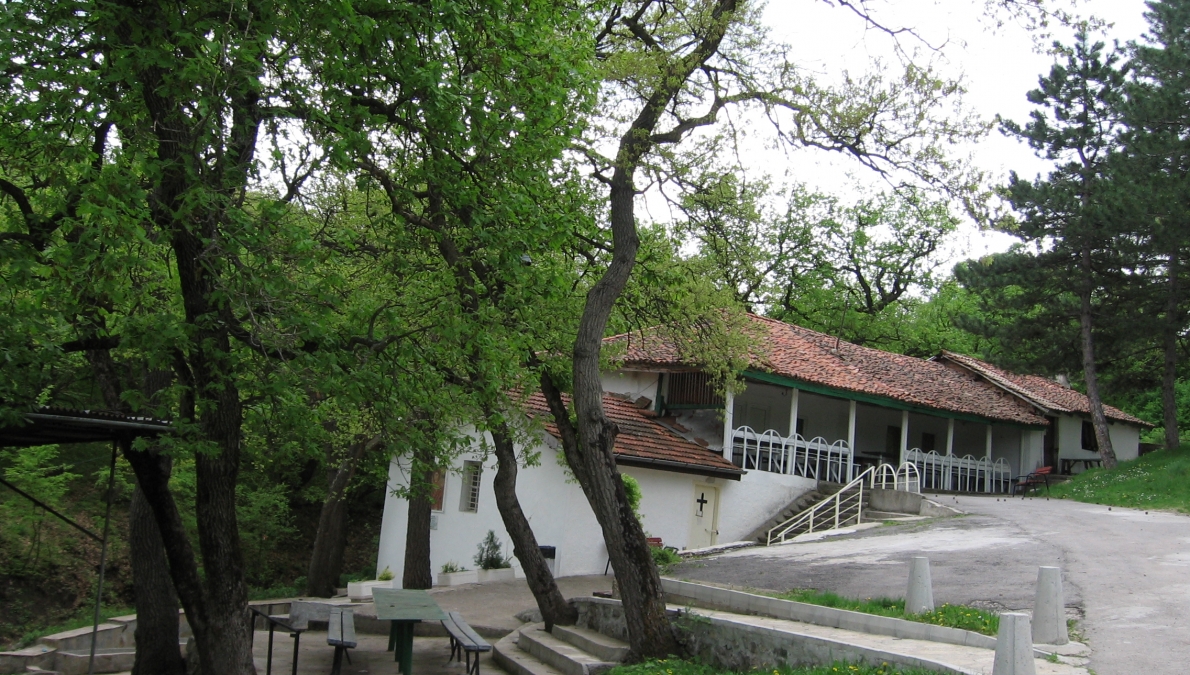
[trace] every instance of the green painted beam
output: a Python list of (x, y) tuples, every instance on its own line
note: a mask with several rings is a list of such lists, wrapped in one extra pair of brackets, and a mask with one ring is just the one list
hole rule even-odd
[(745, 378), (768, 384), (776, 385), (847, 400), (853, 400), (886, 408), (909, 411), (932, 416), (986, 424), (996, 424), (1031, 429), (1044, 430), (1045, 426), (998, 420), (977, 415), (934, 409), (907, 403), (883, 396), (854, 392), (754, 370), (745, 370), (740, 374)]

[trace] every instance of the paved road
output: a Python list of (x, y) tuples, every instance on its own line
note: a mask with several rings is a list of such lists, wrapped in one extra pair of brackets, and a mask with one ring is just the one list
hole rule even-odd
[(1045, 499), (1003, 500), (987, 497), (936, 497), (970, 515), (912, 524), (884, 526), (817, 542), (739, 551), (706, 560), (683, 564), (674, 570), (674, 576), (768, 589), (815, 588), (853, 597), (904, 596), (910, 556), (930, 556), (935, 602), (964, 603), (996, 610), (1031, 609), (1038, 565), (1056, 565), (1064, 569), (1067, 613), (1079, 621), (1086, 640), (1094, 651), (1090, 666), (1098, 675), (1181, 674), (1190, 671), (1190, 517)]

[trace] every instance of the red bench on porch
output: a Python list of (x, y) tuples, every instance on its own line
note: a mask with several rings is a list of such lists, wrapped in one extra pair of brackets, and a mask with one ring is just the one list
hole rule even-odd
[(1039, 486), (1044, 485), (1048, 494), (1049, 486), (1049, 477), (1054, 469), (1051, 465), (1039, 468), (1030, 474), (1016, 477), (1013, 486), (1013, 494), (1020, 490), (1023, 498), (1027, 493), (1029, 489), (1036, 490)]

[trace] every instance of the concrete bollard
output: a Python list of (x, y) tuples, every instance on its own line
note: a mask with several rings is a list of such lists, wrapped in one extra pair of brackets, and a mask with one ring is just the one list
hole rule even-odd
[(905, 611), (911, 615), (934, 610), (930, 572), (929, 561), (927, 557), (914, 557), (911, 560)]
[(1069, 640), (1064, 604), (1060, 567), (1039, 567), (1036, 595), (1032, 623), (1032, 638), (1034, 643), (1058, 645), (1067, 644)]
[(1001, 613), (1000, 618), (999, 629), (995, 651), (992, 675), (1036, 675), (1033, 646), (1031, 636), (1030, 617), (1023, 613)]

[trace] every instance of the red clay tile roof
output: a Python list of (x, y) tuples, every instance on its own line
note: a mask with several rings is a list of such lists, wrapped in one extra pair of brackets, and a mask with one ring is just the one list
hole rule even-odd
[[(682, 437), (649, 417), (648, 413), (627, 400), (612, 394), (604, 394), (603, 401), (605, 413), (619, 428), (613, 453), (617, 460), (625, 463), (652, 466), (661, 470), (673, 470), (694, 473), (719, 475), (737, 479), (744, 472), (720, 455)], [(543, 396), (534, 392), (523, 404), (529, 415), (543, 419), (548, 433), (558, 439), (559, 432)]]
[[(1090, 402), (1087, 396), (1055, 381), (1035, 375), (1021, 375), (1006, 371), (972, 357), (943, 350), (940, 358), (949, 360), (982, 376), (992, 383), (1002, 387), (1034, 403), (1039, 407), (1058, 412), (1090, 415)], [(1111, 406), (1104, 405), (1105, 415), (1111, 419), (1149, 427), (1153, 425)]]
[[(962, 372), (939, 363), (856, 345), (825, 334), (755, 315), (748, 316), (757, 329), (758, 353), (752, 356), (750, 368), (757, 370), (842, 391), (878, 396), (925, 408), (977, 416), (985, 419), (1040, 426), (1049, 424), (1031, 405), (972, 374)], [(650, 368), (696, 367), (696, 364), (680, 361), (678, 348), (654, 330), (608, 337), (604, 343), (625, 345), (626, 352), (616, 360), (623, 366)]]

